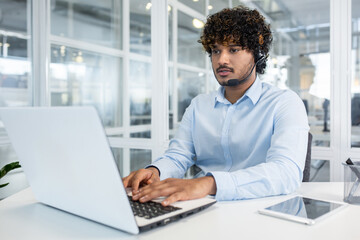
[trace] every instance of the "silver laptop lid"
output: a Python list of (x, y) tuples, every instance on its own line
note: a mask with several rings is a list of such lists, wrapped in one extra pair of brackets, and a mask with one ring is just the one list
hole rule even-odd
[(100, 120), (94, 108), (90, 107), (27, 107), (25, 108), (0, 108), (0, 116), (29, 182), (36, 197), (40, 202), (107, 225), (132, 233), (137, 234), (139, 230), (130, 207), (124, 187)]

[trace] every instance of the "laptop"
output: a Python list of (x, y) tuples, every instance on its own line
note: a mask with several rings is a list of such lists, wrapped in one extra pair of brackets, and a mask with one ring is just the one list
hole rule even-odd
[[(211, 195), (201, 199), (178, 202), (164, 209), (156, 210), (162, 207), (158, 199), (147, 204), (132, 201), (123, 185), (122, 180), (100, 119), (94, 107), (25, 107), (23, 108), (0, 108), (0, 118), (3, 123), (37, 201), (42, 203), (114, 228), (134, 234), (160, 226), (164, 225), (197, 212), (215, 203), (215, 199)], [(140, 209), (152, 208), (152, 213), (141, 213)], [(133, 211), (132, 206), (139, 209)]]

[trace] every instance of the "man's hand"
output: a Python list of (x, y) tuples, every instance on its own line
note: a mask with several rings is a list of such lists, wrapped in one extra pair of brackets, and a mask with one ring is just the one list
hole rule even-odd
[(168, 197), (162, 202), (162, 205), (166, 206), (180, 200), (188, 200), (200, 198), (204, 197), (210, 194), (216, 194), (216, 186), (214, 178), (211, 176), (208, 176), (195, 179), (179, 179), (171, 178), (161, 181), (152, 183), (154, 184), (144, 186), (137, 191), (133, 191), (133, 199), (141, 202), (145, 202), (153, 199), (159, 197), (164, 196)]
[(123, 178), (123, 183), (125, 187), (131, 187), (133, 191), (133, 193), (138, 191), (139, 187), (142, 185), (147, 185), (156, 182), (160, 181), (159, 172), (156, 168), (152, 167), (150, 167), (146, 169), (142, 169), (135, 171), (131, 172), (128, 176)]

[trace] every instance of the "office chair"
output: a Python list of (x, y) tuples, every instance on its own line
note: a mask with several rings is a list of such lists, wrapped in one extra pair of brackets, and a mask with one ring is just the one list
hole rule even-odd
[(308, 142), (306, 158), (305, 165), (303, 172), (303, 178), (302, 182), (309, 182), (310, 178), (311, 160), (311, 149), (312, 139), (312, 135), (309, 131), (308, 136)]

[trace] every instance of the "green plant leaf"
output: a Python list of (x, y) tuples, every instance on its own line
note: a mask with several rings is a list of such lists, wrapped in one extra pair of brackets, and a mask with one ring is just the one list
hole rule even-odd
[(5, 183), (7, 184), (2, 184), (1, 183), (0, 188), (2, 188), (8, 185), (10, 183)]
[(2, 168), (1, 167), (0, 174), (0, 179), (6, 175), (6, 174), (12, 170), (17, 169), (15, 168), (19, 168), (22, 166), (18, 163), (20, 162), (14, 162), (10, 163), (6, 165)]

